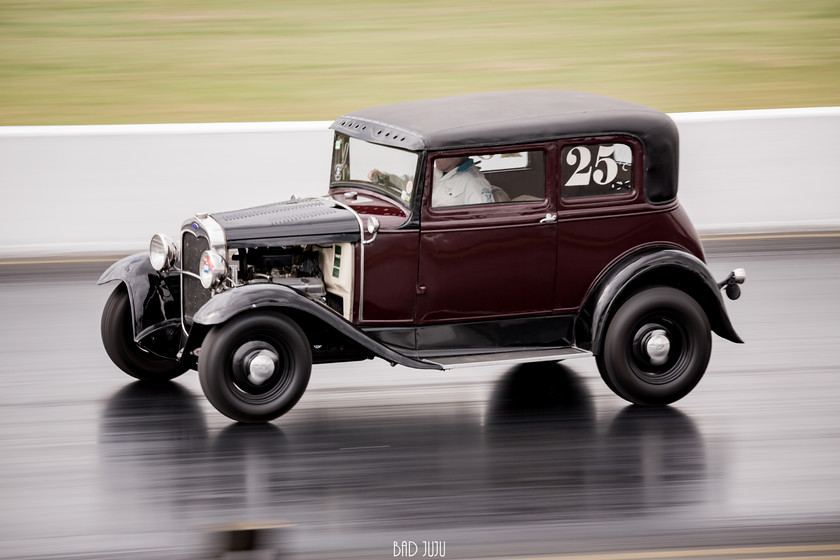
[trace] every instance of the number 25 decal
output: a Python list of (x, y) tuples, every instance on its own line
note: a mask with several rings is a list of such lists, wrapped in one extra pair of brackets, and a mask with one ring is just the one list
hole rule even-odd
[(569, 150), (566, 156), (566, 164), (577, 167), (564, 186), (588, 186), (594, 179), (595, 184), (604, 186), (610, 184), (617, 178), (619, 171), (618, 165), (614, 157), (615, 145), (598, 145), (597, 155), (594, 164), (592, 164), (592, 157), (595, 146), (576, 146)]

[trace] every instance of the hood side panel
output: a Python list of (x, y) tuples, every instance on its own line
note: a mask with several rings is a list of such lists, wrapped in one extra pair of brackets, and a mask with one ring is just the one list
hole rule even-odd
[(256, 245), (277, 246), (316, 243), (355, 242), (360, 239), (360, 227), (356, 218), (350, 211), (334, 205), (331, 201), (324, 199), (304, 199), (283, 202), (228, 212), (215, 213), (211, 216), (224, 228), (229, 248), (243, 247)]

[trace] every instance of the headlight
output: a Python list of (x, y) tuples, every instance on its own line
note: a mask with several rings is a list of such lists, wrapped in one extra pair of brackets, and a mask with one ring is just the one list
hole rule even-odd
[(201, 257), (199, 275), (203, 287), (209, 289), (216, 286), (227, 273), (227, 267), (224, 259), (219, 254), (212, 250), (208, 250), (203, 253)]
[(150, 261), (155, 270), (160, 271), (171, 268), (177, 260), (179, 253), (178, 248), (174, 241), (164, 234), (156, 234), (151, 238), (149, 253)]

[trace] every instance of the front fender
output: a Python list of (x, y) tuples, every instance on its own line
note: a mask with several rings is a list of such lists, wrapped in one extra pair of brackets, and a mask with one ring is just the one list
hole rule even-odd
[[(240, 286), (216, 295), (193, 315), (194, 328), (200, 337), (213, 326), (221, 324), (246, 311), (256, 309), (288, 309), (304, 313), (328, 325), (372, 353), (389, 362), (414, 368), (429, 369), (442, 369), (440, 366), (405, 356), (374, 340), (339, 314), (311, 297), (282, 284), (270, 284), (266, 283)], [(190, 340), (189, 347), (200, 346), (201, 340)], [(197, 330), (194, 325), (202, 325)]]
[(734, 329), (729, 318), (717, 283), (703, 262), (692, 254), (674, 249), (665, 249), (628, 256), (615, 264), (596, 284), (581, 308), (575, 330), (579, 345), (583, 347), (590, 345), (594, 354), (600, 353), (604, 334), (609, 320), (623, 301), (638, 290), (650, 285), (663, 285), (675, 287), (695, 298), (707, 314), (713, 331), (723, 338), (738, 343), (743, 342)]
[(133, 321), (133, 334), (136, 340), (143, 337), (145, 332), (165, 322), (180, 322), (180, 308), (179, 304), (180, 282), (177, 277), (164, 277), (152, 267), (147, 253), (138, 253), (124, 258), (111, 265), (100, 277), (97, 284), (101, 285), (118, 280), (126, 285), (130, 301)]

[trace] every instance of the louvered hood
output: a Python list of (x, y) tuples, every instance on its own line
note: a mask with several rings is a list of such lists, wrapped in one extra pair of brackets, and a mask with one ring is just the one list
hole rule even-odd
[(360, 239), (360, 226), (356, 216), (350, 211), (327, 199), (300, 199), (229, 212), (213, 213), (212, 217), (224, 228), (228, 249), (260, 246), (271, 247), (320, 243), (338, 243), (355, 242)]

